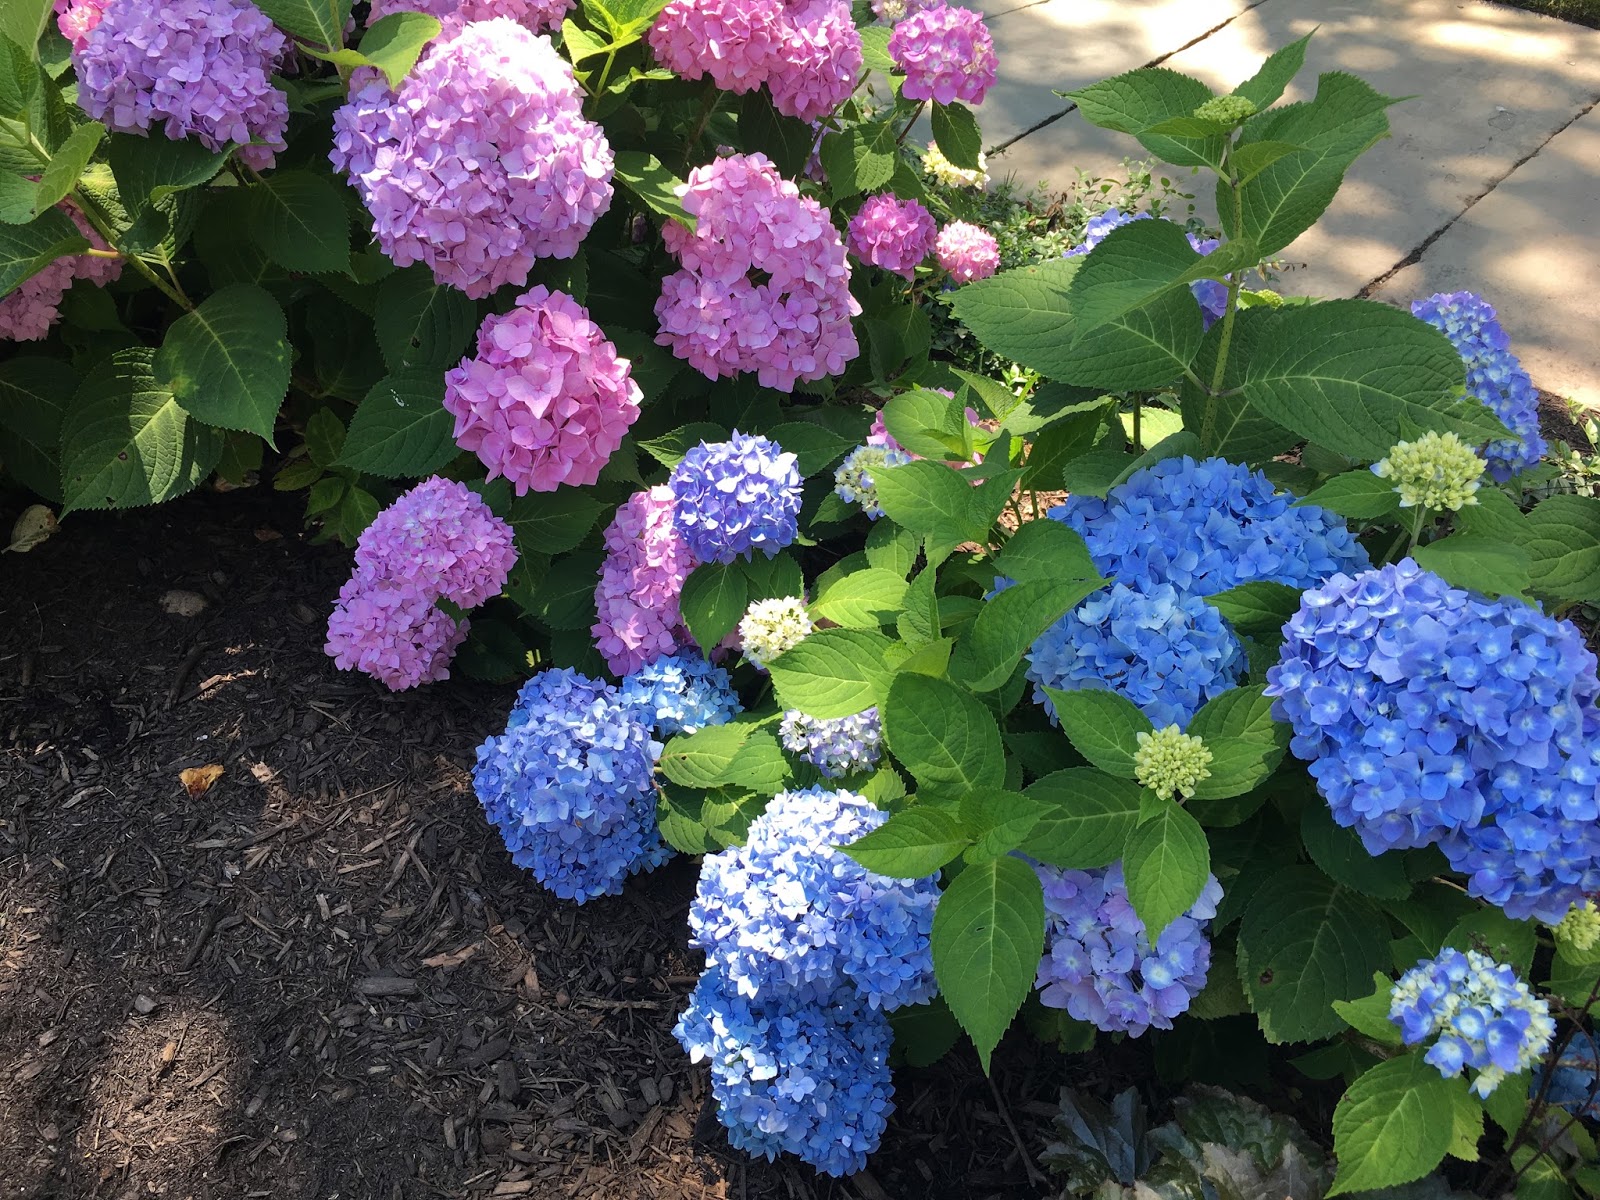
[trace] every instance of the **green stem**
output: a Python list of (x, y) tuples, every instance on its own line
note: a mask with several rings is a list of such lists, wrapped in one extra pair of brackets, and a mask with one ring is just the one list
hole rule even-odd
[[(74, 202), (90, 224), (112, 248), (117, 248), (115, 233), (107, 215), (80, 188), (71, 193)], [(182, 306), (186, 311), (192, 311), (195, 307), (182, 292), (174, 279), (170, 284), (161, 278), (138, 255), (122, 253), (119, 248), (119, 253), (154, 286), (170, 299)]]
[(692, 155), (717, 105), (721, 92), (708, 79), (700, 113), (692, 133), (686, 143), (682, 166), (686, 171)]
[[(1208, 451), (1213, 448), (1218, 412), (1218, 403), (1229, 355), (1242, 283), (1242, 272), (1236, 272), (1229, 277), (1227, 302), (1213, 376), (1205, 401), (1200, 435), (1203, 447)], [(1228, 181), (1233, 203), (1235, 232), (1242, 228), (1242, 198), (1239, 183), (1229, 174)]]
[(597, 87), (594, 94), (598, 96), (604, 94), (615, 60), (618, 46), (613, 42), (606, 58)]
[(1141, 437), (1141, 429), (1142, 407), (1141, 398), (1136, 394), (1133, 400), (1132, 438), (1136, 453), (1142, 453), (1143, 449)]
[(920, 101), (916, 109), (912, 114), (896, 140), (896, 145), (902, 145), (917, 120), (926, 107), (927, 101)]
[(1426, 522), (1427, 510), (1425, 506), (1419, 505), (1409, 535), (1408, 554), (1417, 548), (1423, 528)]

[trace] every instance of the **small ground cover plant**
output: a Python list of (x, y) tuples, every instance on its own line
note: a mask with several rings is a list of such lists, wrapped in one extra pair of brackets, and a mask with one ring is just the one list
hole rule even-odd
[[(139, 506), (274, 467), (274, 487), (307, 489), (307, 516), (356, 552), (326, 631), (330, 657), (399, 691), (463, 672), (523, 684), (502, 728), (479, 747), (473, 785), (514, 861), (556, 896), (585, 904), (679, 854), (702, 856), (689, 928), (706, 970), (676, 1028), (735, 1147), (845, 1175), (866, 1164), (895, 1105), (891, 1056), (926, 1064), (967, 1037), (984, 1066), (1025, 1005), (1071, 1047), (1212, 1020), (1279, 1048), (1285, 1076), (1345, 1084), (1331, 1121), (1332, 1162), (1247, 1105), (1191, 1096), (1164, 1140), (1116, 1159), (1064, 1143), (1057, 1156), (1096, 1186), (1136, 1189), (1150, 1164), (1201, 1193), (1293, 1175), (1329, 1195), (1409, 1185), (1450, 1160), (1477, 1164), (1483, 1194), (1600, 1195), (1590, 1010), (1600, 995), (1600, 679), (1571, 611), (1600, 600), (1600, 500), (1525, 489), (1543, 454), (1536, 395), (1486, 301), (1467, 292), (1420, 298), (1409, 312), (1365, 301), (1291, 302), (1245, 283), (1317, 220), (1396, 102), (1348, 74), (1323, 74), (1310, 101), (1279, 104), (1306, 54), (1302, 38), (1225, 96), (1167, 68), (1136, 71), (1071, 94), (1082, 116), (1215, 181), (1220, 237), (1122, 207), (1098, 210), (1057, 254), (1016, 266), (963, 187), (982, 180), (977, 106), (998, 69), (982, 17), (944, 4), (855, 12), (836, 0), (602, 0), (352, 8), (340, 0), (67, 0), (48, 34), (43, 3), (26, 0), (0, 25), (0, 320), (9, 340), (39, 344), (0, 363), (0, 457), (16, 480), (71, 511)], [(1007, 370), (1000, 379), (934, 353), (943, 310)], [(1080, 1143), (1135, 1117), (1068, 1099), (1062, 1123)], [(1271, 1147), (1212, 1135), (1218, 1108), (1267, 1128)], [(903, 149), (925, 110), (938, 148)], [(890, 82), (888, 106), (863, 91), (872, 74)]]

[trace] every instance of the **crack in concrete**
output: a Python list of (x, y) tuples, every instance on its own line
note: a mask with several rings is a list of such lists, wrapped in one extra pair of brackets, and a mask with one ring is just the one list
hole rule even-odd
[(1428, 249), (1447, 233), (1474, 207), (1493, 192), (1519, 169), (1538, 155), (1559, 135), (1600, 105), (1600, 96), (1597, 96), (1535, 147), (1515, 162), (1503, 173), (1489, 182), (1483, 190), (1468, 200), (1460, 211), (1431, 233), (1407, 255), (1387, 270), (1364, 285), (1356, 294), (1357, 298), (1367, 299), (1404, 269), (1421, 261)]
[(1049, 0), (1030, 0), (1026, 3), (1022, 3), (996, 13), (988, 14), (986, 20), (997, 20), (1007, 15), (1037, 7), (1051, 1)]

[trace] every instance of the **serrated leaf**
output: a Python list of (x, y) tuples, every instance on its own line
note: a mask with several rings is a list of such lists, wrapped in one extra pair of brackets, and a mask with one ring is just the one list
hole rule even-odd
[(290, 33), (322, 47), (337, 48), (343, 44), (343, 33), (351, 14), (351, 0), (260, 0), (258, 6), (274, 23)]
[(1059, 580), (1085, 582), (1100, 578), (1085, 541), (1079, 533), (1061, 521), (1049, 519), (1026, 522), (1020, 527), (995, 557), (996, 573), (1020, 583)]
[(893, 572), (904, 580), (915, 567), (919, 547), (918, 540), (915, 534), (889, 521), (875, 521), (866, 538), (864, 553), (869, 564), (874, 567)]
[(250, 235), (269, 259), (288, 270), (303, 272), (347, 272), (350, 267), (350, 217), (341, 188), (331, 178), (300, 170), (282, 170), (269, 173), (262, 181), (251, 185), (246, 192)]
[(1005, 774), (1004, 755), (999, 728), (992, 713), (969, 691), (946, 680), (919, 675), (897, 675), (890, 686), (881, 712), (885, 738), (896, 758), (924, 786), (946, 789), (994, 788), (1003, 785)]
[(1067, 297), (1069, 286), (1085, 260), (1077, 257), (1048, 260), (1038, 264), (1001, 272), (991, 277), (964, 285), (953, 294), (950, 301), (955, 315), (990, 351), (1053, 378), (1064, 378), (1063, 372), (1071, 370), (1070, 346), (1074, 336), (1074, 325)]
[(1191, 794), (1195, 800), (1224, 799), (1247, 793), (1273, 773), (1287, 750), (1290, 732), (1288, 726), (1272, 720), (1272, 704), (1259, 685), (1234, 688), (1208, 701), (1191, 719), (1186, 733), (1201, 737), (1212, 754), (1209, 777), (1201, 781)]
[(708, 422), (693, 422), (658, 437), (640, 442), (639, 446), (665, 467), (674, 468), (689, 450), (703, 442), (710, 443), (726, 440), (730, 433), (725, 427)]
[(0, 361), (0, 431), (7, 435), (0, 443), (4, 468), (25, 485), (51, 501), (61, 499), (60, 445), (66, 413), (78, 388), (78, 377), (68, 364), (60, 360), (31, 354)]
[(253, 432), (272, 443), (277, 414), (289, 387), (290, 357), (285, 316), (277, 301), (263, 289), (247, 284), (234, 284), (219, 290), (169, 327), (154, 361), (155, 381), (193, 416), (219, 428)]
[(571, 488), (563, 488), (553, 493), (536, 493), (517, 498), (512, 505), (509, 518), (519, 550), (525, 552), (555, 556), (573, 549), (589, 534), (605, 506), (591, 495)]
[(373, 311), (374, 323), (380, 348), (389, 370), (445, 370), (458, 364), (469, 345), (478, 323), (476, 304), (456, 289), (438, 285), (427, 267), (419, 264), (390, 275), (379, 284)]
[(812, 606), (813, 615), (850, 628), (877, 629), (880, 625), (892, 622), (901, 609), (907, 586), (904, 578), (891, 571), (871, 567), (844, 574), (833, 581), (822, 591)]
[(782, 424), (768, 431), (766, 436), (785, 451), (796, 454), (798, 470), (804, 479), (822, 472), (831, 466), (857, 443), (817, 423), (801, 421)]
[(1136, 783), (1084, 767), (1062, 769), (1039, 779), (1025, 789), (1024, 794), (1045, 805), (1045, 810), (1020, 849), (1032, 858), (1064, 869), (1095, 869), (1109, 865), (1122, 857), (1130, 833), (1137, 825), (1144, 789)]
[(1355, 1000), (1333, 1002), (1333, 1008), (1348, 1025), (1381, 1044), (1399, 1047), (1404, 1043), (1399, 1027), (1389, 1018), (1394, 981), (1382, 973), (1376, 973), (1373, 978), (1374, 990), (1372, 994)]
[(77, 127), (52, 155), (39, 180), (33, 206), (35, 214), (51, 208), (73, 190), (106, 132), (105, 126), (95, 121), (91, 121)]
[(396, 372), (379, 381), (365, 396), (352, 418), (339, 465), (387, 478), (402, 479), (429, 475), (443, 468), (460, 453), (452, 437), (453, 419), (443, 407), (443, 381), (439, 374), (417, 370)]
[(1122, 858), (1130, 903), (1145, 926), (1147, 936), (1154, 945), (1170, 923), (1193, 906), (1210, 877), (1210, 855), (1206, 835), (1192, 815), (1180, 805), (1170, 801), (1163, 802), (1154, 816), (1141, 820), (1129, 834)]
[(913, 388), (890, 398), (882, 410), (884, 425), (891, 436), (908, 452), (937, 461), (964, 457), (967, 452), (968, 429), (964, 413), (957, 398), (924, 388)]
[(1176, 166), (1220, 166), (1226, 140), (1220, 133), (1195, 138), (1149, 133), (1152, 128), (1175, 118), (1188, 117), (1214, 94), (1199, 81), (1167, 68), (1141, 68), (1062, 95), (1076, 102), (1083, 116), (1097, 126), (1134, 135), (1151, 153)]
[(1282, 628), (1299, 608), (1301, 593), (1299, 589), (1269, 581), (1253, 581), (1204, 598), (1241, 634), (1253, 638), (1269, 638), (1281, 642)]
[(91, 245), (61, 209), (51, 208), (27, 224), (15, 225), (0, 225), (0, 297), (5, 295), (63, 255), (80, 253)]
[(723, 787), (761, 791), (771, 794), (781, 790), (791, 774), (776, 736), (771, 730), (744, 721), (703, 728), (692, 735), (679, 735), (668, 741), (662, 752), (660, 768), (666, 778), (682, 786), (702, 788)]
[(397, 89), (415, 64), (426, 44), (439, 34), (441, 26), (436, 17), (420, 12), (391, 12), (371, 24), (363, 35), (359, 46), (360, 54), (366, 63), (382, 70), (391, 88)]
[[(6, 4), (0, 7), (0, 35), (12, 42), (31, 60), (35, 45), (44, 29), (51, 10), (50, 0), (7, 0)], [(0, 43), (0, 52), (6, 48)]]
[(972, 111), (959, 103), (942, 104), (935, 102), (930, 120), (933, 139), (946, 158), (957, 167), (966, 170), (978, 170), (982, 139), (977, 120)]
[(951, 814), (930, 806), (913, 806), (892, 815), (885, 823), (850, 845), (840, 849), (871, 872), (896, 878), (917, 879), (934, 873), (960, 854), (970, 840)]
[(1392, 481), (1378, 477), (1369, 470), (1360, 469), (1335, 476), (1298, 502), (1296, 507), (1319, 507), (1350, 519), (1373, 519), (1398, 513), (1400, 497)]
[(1302, 808), (1300, 827), (1302, 840), (1313, 862), (1334, 881), (1365, 895), (1381, 899), (1402, 900), (1410, 895), (1412, 889), (1402, 854), (1394, 853), (1373, 856), (1367, 851), (1354, 831), (1339, 826), (1320, 796), (1310, 795)]
[(685, 186), (683, 181), (661, 163), (654, 155), (641, 151), (617, 151), (615, 155), (615, 179), (649, 210), (666, 219), (676, 221), (692, 232), (696, 227), (696, 218), (684, 208), (678, 189)]
[(1307, 46), (1313, 34), (1309, 33), (1272, 53), (1263, 63), (1255, 75), (1237, 87), (1232, 94), (1250, 101), (1258, 112), (1262, 112), (1281, 98), (1288, 85), (1303, 67)]
[(657, 810), (657, 820), (663, 839), (684, 854), (712, 853), (744, 841), (749, 825), (765, 808), (770, 797), (736, 789), (690, 789), (665, 781), (660, 786)]
[(982, 519), (970, 481), (954, 469), (937, 462), (915, 461), (874, 473), (880, 505), (891, 520), (948, 548), (963, 541), (987, 541), (990, 525)]
[(1354, 1082), (1336, 1107), (1333, 1122), (1338, 1171), (1328, 1196), (1393, 1186), (1423, 1177), (1440, 1163), (1452, 1143), (1453, 1129), (1452, 1081), (1444, 1078), (1416, 1052), (1380, 1063)]
[(878, 703), (887, 691), (892, 672), (884, 657), (891, 643), (880, 634), (864, 630), (824, 629), (815, 631), (797, 645), (771, 661), (768, 665), (779, 705), (821, 718), (836, 718), (856, 714)]
[(1153, 731), (1153, 725), (1133, 703), (1115, 692), (1100, 688), (1085, 688), (1068, 691), (1044, 687), (1061, 727), (1080, 754), (1092, 764), (1108, 774), (1129, 779), (1134, 777), (1134, 756), (1138, 748), (1137, 733)]
[(896, 631), (907, 646), (916, 647), (938, 640), (942, 627), (936, 594), (936, 571), (930, 566), (923, 569), (908, 585), (904, 602), (904, 610), (896, 621)]
[(1042, 952), (1044, 916), (1042, 888), (1034, 871), (1020, 860), (1008, 855), (969, 865), (946, 888), (935, 912), (931, 941), (936, 978), (946, 1003), (973, 1041), (986, 1072), (992, 1052), (1029, 993)]
[(1525, 548), (1529, 554), (1532, 585), (1540, 592), (1563, 599), (1600, 602), (1600, 499), (1576, 496), (1552, 496), (1538, 505), (1527, 515)]
[(1021, 793), (993, 788), (979, 788), (966, 791), (961, 795), (959, 810), (961, 825), (973, 842), (966, 855), (968, 863), (1008, 854), (1027, 838), (1045, 811), (1046, 806)]
[(894, 176), (896, 156), (896, 129), (888, 121), (878, 121), (825, 135), (821, 143), (820, 158), (834, 201), (839, 201), (864, 191), (872, 191), (888, 183)]
[[(1085, 580), (1049, 581), (1038, 578), (1003, 590), (985, 603), (966, 635), (957, 644), (949, 666), (952, 677), (978, 692), (991, 691), (1006, 684), (1022, 657), (1037, 639), (1084, 599), (1107, 583), (1098, 576)], [(1056, 524), (1048, 521), (1033, 524)]]
[(1420, 566), (1442, 577), (1447, 583), (1491, 596), (1525, 596), (1530, 586), (1530, 555), (1522, 547), (1508, 544), (1489, 536), (1460, 533), (1415, 548), (1411, 556)]
[(738, 564), (708, 563), (694, 568), (685, 581), (680, 598), (680, 611), (691, 634), (699, 645), (708, 650), (718, 645), (739, 622), (749, 605), (749, 589), (748, 580)]
[(222, 434), (196, 421), (156, 379), (152, 368), (157, 352), (144, 346), (118, 351), (85, 377), (65, 415), (61, 453), (64, 513), (84, 509), (127, 508), (159, 503), (193, 489), (207, 476), (221, 455)]

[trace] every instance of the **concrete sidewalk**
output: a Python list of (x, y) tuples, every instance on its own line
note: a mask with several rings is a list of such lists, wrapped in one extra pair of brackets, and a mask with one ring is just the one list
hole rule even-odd
[[(1417, 97), (1388, 110), (1393, 135), (1357, 162), (1329, 213), (1283, 255), (1294, 267), (1279, 285), (1286, 291), (1323, 295), (1369, 295), (1399, 304), (1438, 290), (1475, 290), (1494, 302), (1519, 354), (1538, 386), (1600, 407), (1600, 60), (1600, 31), (1475, 0), (982, 0), (1001, 61), (1000, 80), (979, 111), (994, 174), (1064, 188), (1076, 181), (1076, 169), (1114, 175), (1124, 157), (1149, 157), (1132, 138), (1095, 129), (1053, 93), (1156, 62), (1196, 76), (1218, 91), (1232, 90), (1269, 52), (1316, 28), (1303, 73), (1286, 100), (1309, 99), (1320, 71), (1343, 70), (1360, 75), (1385, 94)], [(1202, 216), (1210, 209), (1209, 188), (1198, 189)]]

